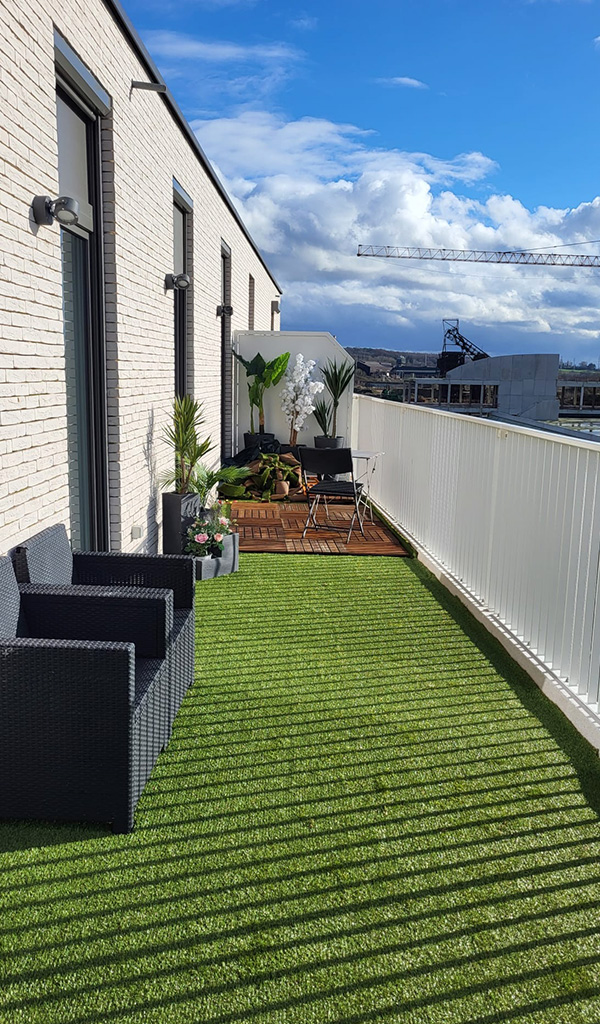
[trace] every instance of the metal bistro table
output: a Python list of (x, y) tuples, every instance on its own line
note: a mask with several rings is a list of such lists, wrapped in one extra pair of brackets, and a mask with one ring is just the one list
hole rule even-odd
[(371, 481), (376, 470), (379, 457), (385, 454), (383, 451), (378, 451), (356, 450), (352, 449), (352, 458), (361, 464), (357, 469), (355, 477), (357, 483), (359, 482), (363, 483), (363, 495), (361, 499), (369, 510), (370, 521), (373, 522), (373, 516), (372, 507), (370, 501), (370, 489)]

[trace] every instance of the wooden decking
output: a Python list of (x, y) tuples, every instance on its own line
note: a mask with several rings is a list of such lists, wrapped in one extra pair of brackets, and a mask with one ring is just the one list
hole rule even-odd
[(303, 541), (301, 536), (307, 513), (306, 504), (289, 502), (279, 503), (244, 502), (233, 504), (233, 518), (237, 521), (241, 551), (254, 552), (367, 555), (406, 556), (406, 552), (395, 535), (377, 517), (373, 523), (366, 519), (364, 525), (366, 537), (362, 536), (356, 523), (349, 545), (346, 539), (352, 513), (351, 506), (338, 505), (330, 507), (330, 521), (346, 526), (346, 531), (335, 531), (310, 529)]

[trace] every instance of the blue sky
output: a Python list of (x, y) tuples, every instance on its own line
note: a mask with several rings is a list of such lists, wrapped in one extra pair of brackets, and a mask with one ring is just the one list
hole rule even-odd
[(464, 333), (489, 351), (559, 351), (564, 358), (597, 360), (600, 355), (600, 272), (574, 268), (549, 269), (356, 259), (357, 243), (503, 249), (539, 249), (600, 253), (600, 216), (600, 131), (600, 0), (353, 0), (280, 4), (269, 0), (125, 0), (125, 7), (284, 289), (281, 326), (291, 329), (329, 329), (343, 343), (436, 351), (441, 341), (441, 318), (459, 318)]

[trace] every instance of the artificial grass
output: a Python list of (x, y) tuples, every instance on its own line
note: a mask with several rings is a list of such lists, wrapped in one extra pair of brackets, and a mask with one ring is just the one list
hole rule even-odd
[(301, 1024), (391, 1022), (406, 1024), (576, 1024), (600, 1020), (598, 909), (600, 904), (599, 764), (591, 749), (463, 609), (417, 563), (395, 558), (271, 555), (243, 555), (239, 574), (199, 584), (197, 681), (180, 711), (169, 750), (161, 757), (138, 808), (135, 833), (124, 838), (96, 828), (0, 824), (1, 1021), (13, 1024), (99, 1024), (105, 1022), (224, 1024)]

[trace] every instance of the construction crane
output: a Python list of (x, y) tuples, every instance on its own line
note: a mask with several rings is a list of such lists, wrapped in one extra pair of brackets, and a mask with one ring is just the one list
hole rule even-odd
[(429, 259), (447, 261), (486, 263), (521, 264), (545, 266), (564, 266), (600, 267), (600, 255), (573, 254), (507, 251), (485, 251), (435, 248), (359, 245), (357, 255), (374, 257), (408, 259)]
[[(514, 264), (538, 266), (555, 266), (600, 267), (600, 255), (572, 254), (514, 251), (490, 251), (416, 247), (408, 246), (387, 246), (359, 245), (357, 256), (386, 258), (439, 260), (449, 262), (464, 262)], [(473, 360), (484, 358), (488, 355), (467, 339), (459, 332), (459, 321), (444, 320), (444, 340), (443, 349), (438, 359), (438, 372), (444, 377), (447, 371), (463, 363), (467, 355)], [(447, 352), (447, 343), (457, 345), (461, 352)]]

